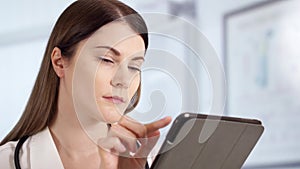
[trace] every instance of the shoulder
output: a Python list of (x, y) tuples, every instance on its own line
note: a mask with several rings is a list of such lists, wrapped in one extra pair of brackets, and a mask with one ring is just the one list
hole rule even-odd
[[(21, 148), (19, 152), (19, 157), (20, 161), (19, 162), (23, 168), (51, 168), (64, 168), (61, 161), (57, 150), (48, 127), (41, 131), (36, 134), (29, 137), (24, 143)], [(12, 141), (7, 143), (0, 147), (0, 169), (14, 169), (14, 156), (16, 147), (19, 141)]]
[(2, 155), (2, 152), (8, 152), (15, 149), (16, 145), (17, 145), (17, 141), (11, 141), (4, 144), (5, 145), (0, 146), (0, 152)]
[[(58, 163), (60, 159), (56, 152), (55, 146), (52, 140), (52, 138), (50, 132), (48, 128), (47, 128), (43, 130), (34, 135), (30, 136), (23, 144), (19, 152), (19, 159), (20, 159), (19, 163), (21, 164), (22, 168), (45, 168), (44, 163), (48, 162), (47, 166), (51, 166), (51, 162), (53, 162), (53, 160), (49, 160), (49, 156), (54, 154), (54, 155), (58, 160), (57, 159)], [(16, 141), (12, 141), (8, 142), (0, 147), (0, 169), (14, 169), (15, 167), (14, 160), (15, 150), (19, 141), (20, 140)], [(59, 167), (62, 168), (64, 167)]]
[[(15, 167), (14, 156), (15, 158), (15, 150), (17, 146), (17, 145), (20, 140), (16, 141), (12, 141), (8, 142), (0, 147), (0, 169), (4, 168), (7, 169), (14, 169)], [(19, 163), (20, 163), (22, 168), (31, 168), (30, 165), (30, 153), (33, 142), (32, 140), (37, 136), (35, 135), (28, 137), (20, 148), (20, 149), (18, 152), (19, 159)]]
[[(14, 160), (15, 154), (15, 150), (17, 146), (17, 145), (20, 140), (16, 141), (12, 141), (8, 142), (0, 147), (0, 169), (4, 168), (7, 169), (14, 169), (15, 167)], [(35, 137), (33, 136), (26, 138), (25, 141), (18, 152), (19, 160), (20, 165), (21, 163), (22, 168), (31, 168), (29, 167), (30, 163), (27, 161), (29, 161), (29, 157), (30, 147), (29, 147), (32, 137)]]
[(13, 161), (14, 163), (14, 154), (15, 148), (17, 144), (17, 141), (10, 141), (12, 142), (7, 142), (7, 143), (1, 146), (0, 147), (0, 168), (13, 168), (14, 166)]

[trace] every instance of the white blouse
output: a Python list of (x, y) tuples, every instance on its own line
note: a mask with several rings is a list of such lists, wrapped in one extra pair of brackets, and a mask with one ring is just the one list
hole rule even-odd
[[(63, 165), (50, 132), (48, 127), (42, 131), (28, 138), (24, 143), (20, 150), (20, 154), (19, 156), (21, 169), (64, 169)], [(14, 160), (14, 152), (18, 141), (12, 141), (7, 143), (0, 147), (0, 169), (15, 169)]]

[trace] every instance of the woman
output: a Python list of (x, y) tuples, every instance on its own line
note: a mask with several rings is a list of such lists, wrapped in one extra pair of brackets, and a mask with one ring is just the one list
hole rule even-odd
[[(140, 70), (148, 44), (147, 28), (141, 16), (131, 8), (116, 0), (78, 0), (68, 7), (59, 18), (50, 36), (38, 76), (25, 110), (19, 121), (10, 133), (2, 140), (0, 150), (0, 168), (12, 168), (19, 163), (21, 168), (43, 169), (48, 168), (62, 168), (71, 169), (94, 168), (109, 169), (118, 168), (131, 169), (144, 168), (146, 161), (146, 156), (154, 145), (159, 135), (159, 129), (164, 127), (170, 123), (171, 119), (167, 117), (149, 124), (143, 125), (123, 115), (137, 106), (140, 94)], [(17, 144), (21, 142), (25, 141), (19, 151), (15, 152)], [(20, 153), (15, 157), (16, 152)]]

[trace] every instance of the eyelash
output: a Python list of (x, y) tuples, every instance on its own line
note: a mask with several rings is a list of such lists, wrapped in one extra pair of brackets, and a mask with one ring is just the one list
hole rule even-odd
[(105, 63), (109, 63), (113, 64), (115, 62), (111, 60), (103, 57), (99, 57), (99, 60), (105, 62)]
[[(99, 57), (99, 60), (104, 62), (105, 63), (112, 64), (115, 62), (111, 60), (103, 57)], [(128, 68), (134, 71), (142, 72), (141, 71), (141, 69), (137, 67), (133, 66), (128, 66)]]
[(141, 72), (141, 69), (133, 66), (128, 66), (129, 69), (133, 69), (132, 70)]

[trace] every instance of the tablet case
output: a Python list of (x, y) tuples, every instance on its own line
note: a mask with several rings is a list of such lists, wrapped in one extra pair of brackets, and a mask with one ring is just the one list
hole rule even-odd
[(262, 134), (263, 132), (264, 128), (259, 120), (236, 118), (232, 117), (210, 116), (201, 114), (187, 113), (183, 113), (176, 118), (160, 150), (151, 167), (151, 169), (240, 169), (253, 148)]

